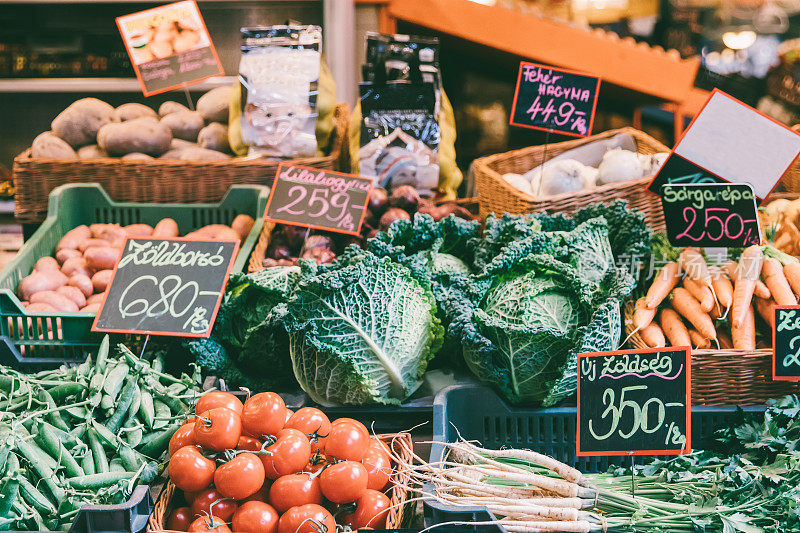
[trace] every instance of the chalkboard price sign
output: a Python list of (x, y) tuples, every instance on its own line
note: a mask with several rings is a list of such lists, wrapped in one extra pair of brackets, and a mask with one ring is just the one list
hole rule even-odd
[(578, 354), (578, 400), (576, 456), (588, 456), (682, 454), (691, 452), (690, 347), (668, 347)]
[(773, 306), (774, 317), (773, 324), (773, 380), (780, 381), (800, 381), (800, 306), (796, 305)]
[(512, 107), (510, 125), (555, 132), (576, 137), (583, 137), (591, 135), (600, 82), (598, 77), (528, 62), (521, 62)]
[(663, 185), (661, 198), (669, 241), (673, 246), (726, 247), (744, 247), (760, 244), (761, 240), (757, 214), (756, 197), (750, 184), (706, 183), (704, 184), (671, 184)]
[(181, 238), (167, 239), (128, 238), (114, 272), (102, 307), (96, 316), (92, 331), (195, 337), (209, 337), (232, 265), (239, 248), (239, 242), (213, 241), (201, 241)]
[(372, 184), (372, 179), (337, 172), (292, 165), (280, 164), (270, 194), (265, 212), (265, 218), (276, 222), (313, 228), (358, 236), (365, 215)]

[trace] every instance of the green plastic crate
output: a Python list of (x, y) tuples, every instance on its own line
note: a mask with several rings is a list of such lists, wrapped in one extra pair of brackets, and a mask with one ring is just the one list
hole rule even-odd
[(71, 229), (82, 224), (105, 223), (118, 223), (124, 225), (142, 223), (154, 225), (162, 218), (168, 217), (176, 220), (181, 236), (208, 224), (230, 224), (238, 214), (248, 214), (256, 220), (248, 237), (242, 244), (231, 272), (242, 272), (263, 228), (263, 216), (269, 190), (265, 185), (234, 185), (218, 204), (122, 203), (114, 202), (98, 183), (62, 185), (56, 188), (50, 194), (47, 218), (16, 256), (0, 273), (0, 335), (8, 336), (24, 357), (43, 357), (70, 360), (82, 359), (99, 345), (102, 335), (90, 332), (95, 314), (85, 313), (35, 313), (26, 311), (16, 294), (16, 288), (21, 279), (29, 274), (38, 258), (52, 255), (59, 240)]

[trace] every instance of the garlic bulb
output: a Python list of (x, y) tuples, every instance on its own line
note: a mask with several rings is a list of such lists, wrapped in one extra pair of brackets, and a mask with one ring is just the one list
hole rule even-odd
[(508, 173), (503, 175), (504, 180), (519, 190), (526, 193), (526, 194), (533, 195), (533, 191), (530, 182), (523, 176), (518, 174), (512, 173)]

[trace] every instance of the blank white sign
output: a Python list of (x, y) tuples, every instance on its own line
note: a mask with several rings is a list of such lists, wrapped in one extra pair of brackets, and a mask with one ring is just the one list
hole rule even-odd
[(730, 182), (751, 184), (756, 195), (762, 199), (767, 196), (800, 152), (800, 135), (723, 93), (715, 91), (706, 105), (675, 149), (675, 153)]

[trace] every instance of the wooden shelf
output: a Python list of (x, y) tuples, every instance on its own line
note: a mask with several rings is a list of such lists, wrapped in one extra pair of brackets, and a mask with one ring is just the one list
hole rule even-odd
[(637, 43), (631, 38), (621, 39), (615, 34), (598, 29), (586, 30), (530, 14), (495, 6), (487, 6), (468, 0), (391, 0), (389, 7), (391, 15), (398, 19), (517, 55), (530, 60), (599, 75), (603, 81), (670, 102), (681, 102), (689, 96), (700, 64), (700, 58), (681, 59), (676, 50), (668, 51), (642, 43)]

